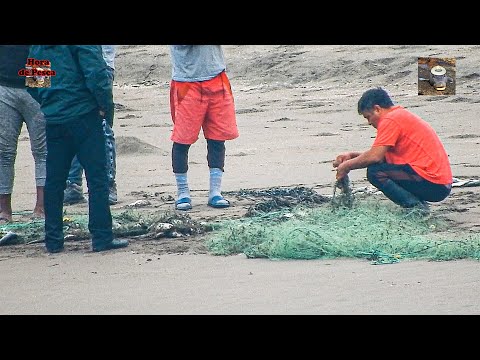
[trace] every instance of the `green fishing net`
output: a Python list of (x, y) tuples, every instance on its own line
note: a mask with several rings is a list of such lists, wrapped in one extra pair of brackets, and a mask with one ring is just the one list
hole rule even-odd
[(299, 205), (295, 207), (219, 223), (206, 241), (207, 247), (212, 254), (222, 255), (244, 254), (250, 258), (289, 259), (312, 259), (357, 258), (367, 259), (377, 263), (391, 263), (406, 259), (448, 260), (468, 258), (480, 259), (480, 233), (450, 233), (448, 222), (440, 217), (427, 216), (415, 210), (403, 209), (395, 205), (370, 199), (363, 199), (354, 203), (348, 201), (348, 206), (332, 206), (333, 202), (313, 207)]

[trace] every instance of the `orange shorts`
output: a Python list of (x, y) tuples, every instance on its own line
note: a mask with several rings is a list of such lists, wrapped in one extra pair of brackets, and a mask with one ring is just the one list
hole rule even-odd
[(234, 100), (230, 83), (226, 73), (222, 72), (217, 76), (210, 80), (198, 82), (180, 82), (172, 80), (170, 86), (170, 104), (172, 120), (174, 125), (170, 139), (175, 142), (182, 144), (192, 144), (197, 142), (201, 127), (206, 139), (217, 140), (222, 141), (236, 139), (239, 135), (236, 120)]

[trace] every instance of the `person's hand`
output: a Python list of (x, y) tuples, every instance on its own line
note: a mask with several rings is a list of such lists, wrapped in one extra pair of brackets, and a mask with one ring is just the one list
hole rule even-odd
[(106, 110), (104, 113), (103, 118), (110, 127), (113, 127), (113, 122), (114, 114), (113, 107), (112, 109)]
[(339, 165), (348, 160), (351, 158), (350, 153), (345, 153), (338, 155), (335, 159), (332, 164), (334, 168), (337, 168)]
[(348, 174), (350, 170), (345, 162), (341, 162), (337, 167), (336, 178), (338, 180), (340, 180)]

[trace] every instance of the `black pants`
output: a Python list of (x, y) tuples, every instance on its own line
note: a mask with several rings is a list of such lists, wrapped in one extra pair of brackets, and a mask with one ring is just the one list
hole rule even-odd
[(367, 168), (367, 177), (369, 182), (381, 191), (391, 200), (395, 203), (405, 208), (409, 208), (415, 206), (424, 201), (437, 202), (444, 200), (451, 193), (451, 185), (446, 185), (436, 184), (424, 179), (413, 170), (410, 165), (397, 165), (385, 163), (373, 164)]
[[(218, 168), (224, 171), (225, 157), (225, 141), (220, 141), (207, 139), (207, 161), (209, 168)], [(186, 173), (188, 170), (188, 153), (191, 145), (182, 144), (174, 142), (172, 148), (172, 167), (174, 173)]]
[(92, 243), (94, 247), (101, 246), (113, 240), (112, 221), (108, 197), (108, 182), (105, 146), (105, 137), (102, 125), (102, 120), (97, 110), (63, 124), (53, 125), (49, 123), (46, 127), (47, 150), (46, 169), (46, 180), (44, 192), (45, 212), (45, 242), (47, 250), (51, 251), (63, 247), (64, 240), (63, 227), (63, 199), (65, 186), (72, 160), (75, 154), (85, 170), (85, 176), (87, 181), (89, 206), (89, 220), (88, 227), (92, 237)]

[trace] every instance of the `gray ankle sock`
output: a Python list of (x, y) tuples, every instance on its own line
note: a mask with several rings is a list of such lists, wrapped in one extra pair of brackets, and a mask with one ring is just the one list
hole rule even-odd
[(221, 196), (221, 187), (223, 171), (221, 169), (217, 168), (210, 168), (210, 182), (209, 199), (213, 198), (215, 196)]
[(184, 197), (190, 198), (190, 193), (188, 185), (187, 177), (187, 173), (175, 173), (176, 182), (177, 186), (177, 199), (186, 198)]

